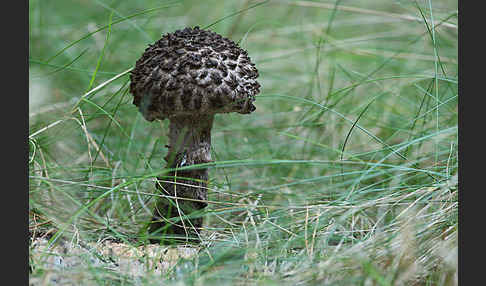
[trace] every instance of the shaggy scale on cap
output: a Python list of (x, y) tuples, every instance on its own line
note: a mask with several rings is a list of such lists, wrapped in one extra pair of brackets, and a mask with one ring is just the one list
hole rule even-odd
[(248, 56), (247, 52), (239, 47), (231, 40), (209, 30), (203, 30), (196, 26), (166, 34), (159, 40), (147, 48), (131, 72), (130, 79), (130, 91), (134, 96), (133, 102), (148, 121), (156, 119), (162, 120), (173, 116), (196, 114), (211, 114), (233, 112), (244, 114), (251, 113), (256, 109), (253, 103), (255, 97), (259, 92), (260, 85), (256, 80), (258, 72)]

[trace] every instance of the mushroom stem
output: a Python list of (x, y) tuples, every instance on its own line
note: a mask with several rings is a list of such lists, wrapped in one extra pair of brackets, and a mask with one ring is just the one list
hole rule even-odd
[[(160, 235), (165, 234), (192, 238), (199, 233), (203, 221), (202, 217), (187, 219), (184, 215), (190, 215), (205, 208), (208, 204), (200, 200), (207, 201), (207, 193), (208, 169), (176, 170), (179, 168), (211, 161), (211, 131), (214, 115), (210, 115), (180, 115), (170, 117), (169, 132), (169, 151), (165, 159), (168, 168), (175, 169), (165, 176), (157, 178), (156, 187), (162, 194), (173, 198), (162, 197), (157, 201), (154, 215), (149, 229), (150, 233)], [(151, 238), (151, 242), (159, 242), (160, 239)]]

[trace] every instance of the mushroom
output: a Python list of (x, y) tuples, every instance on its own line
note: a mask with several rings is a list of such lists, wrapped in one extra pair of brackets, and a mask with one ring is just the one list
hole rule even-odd
[[(257, 82), (258, 72), (245, 51), (232, 41), (212, 31), (201, 29), (196, 26), (167, 34), (146, 49), (130, 74), (130, 91), (134, 97), (133, 102), (147, 121), (169, 119), (169, 135), (168, 154), (164, 159), (167, 163), (166, 167), (172, 170), (165, 178), (157, 177), (156, 186), (164, 196), (158, 199), (149, 229), (150, 234), (163, 233), (195, 239), (199, 234), (203, 221), (201, 216), (189, 219), (184, 217), (207, 207), (207, 192), (208, 170), (204, 168), (176, 170), (181, 167), (211, 162), (211, 130), (215, 114), (234, 112), (247, 115), (256, 109), (253, 103), (261, 85)], [(159, 236), (149, 240), (153, 243), (167, 241)]]

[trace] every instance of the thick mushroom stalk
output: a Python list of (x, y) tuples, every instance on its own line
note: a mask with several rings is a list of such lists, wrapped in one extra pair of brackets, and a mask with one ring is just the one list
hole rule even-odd
[(164, 240), (164, 234), (194, 237), (202, 227), (202, 217), (199, 212), (207, 206), (207, 192), (208, 170), (200, 168), (178, 170), (179, 168), (211, 161), (211, 129), (215, 114), (234, 112), (247, 115), (255, 110), (253, 103), (260, 87), (256, 79), (259, 73), (248, 56), (247, 52), (239, 47), (232, 41), (213, 32), (195, 27), (176, 31), (165, 35), (159, 40), (147, 48), (136, 64), (130, 75), (130, 91), (134, 97), (133, 102), (147, 121), (169, 119), (169, 150), (165, 159), (171, 171), (163, 177), (158, 178), (156, 186), (162, 196), (157, 202), (149, 232), (161, 238), (151, 238), (152, 243)]
[[(214, 115), (197, 115), (191, 116), (183, 115), (170, 118), (169, 130), (169, 151), (166, 157), (164, 158), (167, 163), (167, 167), (176, 170), (169, 173), (165, 179), (159, 177), (155, 187), (173, 200), (165, 199), (157, 201), (156, 210), (149, 229), (149, 233), (157, 233), (160, 229), (160, 232), (171, 235), (193, 237), (197, 233), (202, 226), (202, 217), (198, 217), (190, 219), (184, 219), (184, 216), (191, 214), (206, 207), (207, 193), (208, 170), (206, 168), (183, 170), (178, 170), (178, 168), (198, 164), (211, 162), (211, 131)], [(151, 239), (155, 242), (159, 239)], [(176, 220), (170, 222), (171, 218)]]

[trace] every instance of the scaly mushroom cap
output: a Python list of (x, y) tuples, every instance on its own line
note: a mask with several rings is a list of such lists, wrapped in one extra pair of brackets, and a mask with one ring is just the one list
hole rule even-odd
[(148, 47), (136, 64), (130, 75), (130, 91), (134, 96), (133, 104), (137, 105), (146, 120), (152, 121), (156, 119), (162, 120), (171, 116), (195, 114), (210, 114), (236, 112), (244, 114), (253, 112), (256, 108), (252, 103), (259, 92), (260, 85), (256, 80), (258, 72), (248, 56), (247, 52), (239, 47), (232, 41), (214, 32), (196, 28), (187, 28), (164, 35), (161, 39)]

